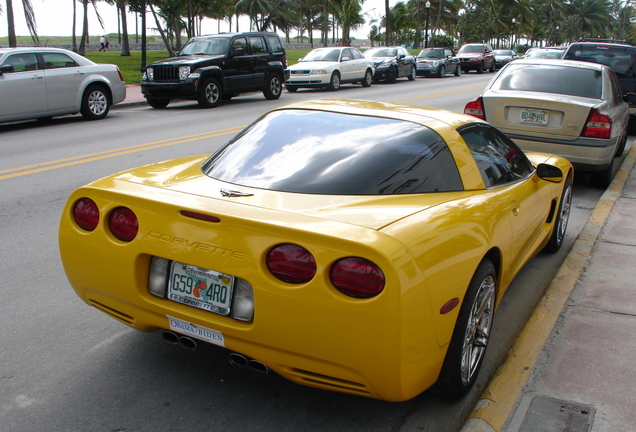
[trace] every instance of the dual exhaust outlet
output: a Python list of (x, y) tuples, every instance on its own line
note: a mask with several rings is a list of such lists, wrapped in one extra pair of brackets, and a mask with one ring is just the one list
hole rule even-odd
[[(235, 352), (231, 352), (228, 356), (229, 363), (238, 368), (247, 368), (252, 371), (257, 373), (266, 374), (269, 372), (269, 368), (261, 362)], [(195, 339), (169, 331), (164, 331), (162, 335), (164, 341), (172, 345), (179, 345), (186, 350), (193, 351), (197, 349), (197, 342)]]

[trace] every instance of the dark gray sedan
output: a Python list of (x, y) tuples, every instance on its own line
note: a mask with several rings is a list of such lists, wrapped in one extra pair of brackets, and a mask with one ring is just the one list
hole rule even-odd
[(417, 76), (431, 76), (443, 78), (448, 73), (452, 73), (456, 76), (461, 76), (461, 70), (460, 61), (455, 55), (451, 48), (425, 48), (417, 55)]

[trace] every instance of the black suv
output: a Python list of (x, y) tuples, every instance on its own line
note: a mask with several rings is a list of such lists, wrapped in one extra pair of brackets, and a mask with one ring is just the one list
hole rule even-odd
[[(609, 66), (616, 74), (621, 85), (622, 91), (624, 96), (636, 92), (636, 45), (632, 44), (628, 42), (608, 39), (583, 39), (569, 45), (563, 57), (565, 60), (574, 60), (592, 62), (598, 63)], [(629, 102), (631, 115), (630, 124), (630, 133), (635, 133), (636, 104), (631, 103), (634, 99), (630, 98)]]
[(141, 90), (149, 105), (155, 108), (165, 108), (172, 99), (194, 99), (203, 107), (215, 107), (223, 100), (228, 100), (242, 92), (262, 91), (266, 99), (274, 100), (280, 97), (283, 84), (288, 77), (286, 54), (278, 34), (269, 32), (247, 32), (243, 33), (228, 33), (191, 38), (174, 57), (152, 63), (147, 67), (141, 82)]

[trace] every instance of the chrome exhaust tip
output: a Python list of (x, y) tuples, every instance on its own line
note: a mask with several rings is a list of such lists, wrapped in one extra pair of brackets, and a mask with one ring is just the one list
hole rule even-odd
[(245, 368), (248, 366), (248, 362), (249, 362), (248, 358), (240, 354), (236, 353), (233, 352), (228, 355), (228, 360), (230, 364), (238, 368)]
[(197, 342), (193, 339), (189, 337), (184, 336), (180, 336), (178, 340), (181, 347), (187, 350), (192, 351), (196, 350), (197, 346)]
[(162, 334), (162, 337), (165, 342), (172, 345), (176, 345), (179, 344), (179, 337), (176, 333), (168, 331), (164, 331)]
[(259, 361), (252, 359), (251, 358), (248, 362), (248, 366), (251, 371), (262, 374), (267, 374), (269, 371), (268, 367), (264, 364)]

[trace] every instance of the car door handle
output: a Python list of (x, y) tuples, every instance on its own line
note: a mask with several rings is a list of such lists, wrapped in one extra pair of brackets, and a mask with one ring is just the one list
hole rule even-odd
[(42, 75), (35, 75), (31, 78), (34, 79), (42, 79), (45, 77)]
[(520, 206), (519, 202), (515, 200), (511, 200), (511, 210), (514, 216), (516, 216), (519, 214), (520, 210)]

